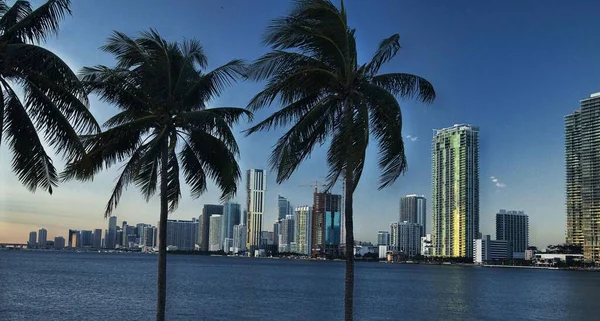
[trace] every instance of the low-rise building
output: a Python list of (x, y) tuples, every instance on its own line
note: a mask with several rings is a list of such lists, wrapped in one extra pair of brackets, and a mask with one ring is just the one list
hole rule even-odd
[(491, 240), (490, 235), (483, 235), (481, 239), (475, 239), (473, 242), (473, 259), (474, 263), (481, 264), (487, 263), (491, 261), (506, 259), (512, 258), (512, 249), (510, 246), (510, 242), (502, 240)]

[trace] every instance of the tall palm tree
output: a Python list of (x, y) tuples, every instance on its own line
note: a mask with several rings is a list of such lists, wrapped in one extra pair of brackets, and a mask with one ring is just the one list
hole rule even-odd
[[(28, 1), (16, 1), (10, 8), (4, 0), (0, 0), (0, 144), (4, 135), (12, 154), (12, 168), (23, 185), (34, 193), (38, 187), (52, 193), (59, 180), (58, 174), (51, 158), (42, 143), (44, 141), (61, 153), (67, 161), (83, 155), (85, 151), (78, 137), (78, 133), (97, 133), (100, 129), (89, 110), (87, 96), (79, 80), (66, 63), (50, 51), (37, 45), (50, 36), (58, 33), (59, 22), (66, 14), (70, 14), (69, 0), (50, 0), (34, 10)], [(21, 100), (15, 86), (19, 87), (22, 93)]]
[(103, 133), (81, 137), (88, 153), (87, 157), (68, 165), (64, 174), (65, 179), (75, 178), (83, 180), (91, 179), (95, 173), (118, 162), (125, 162), (105, 210), (105, 217), (109, 217), (118, 204), (123, 189), (132, 183), (139, 188), (147, 201), (153, 196), (160, 180), (160, 203), (157, 320), (164, 320), (166, 299), (166, 241), (168, 213), (176, 210), (180, 197), (180, 171), (186, 183), (190, 185), (192, 197), (198, 197), (206, 191), (207, 178), (213, 179), (222, 192), (222, 201), (235, 195), (240, 177), (240, 171), (236, 158), (239, 153), (236, 141), (230, 127), (244, 116), (251, 118), (251, 113), (242, 108), (206, 108), (206, 103), (220, 94), (226, 86), (244, 74), (245, 67), (242, 61), (234, 60), (207, 73), (203, 72), (207, 64), (207, 59), (199, 42), (187, 39), (181, 43), (165, 41), (155, 30), (141, 33), (138, 38), (131, 38), (120, 32), (115, 32), (101, 49), (116, 56), (117, 62), (115, 67), (97, 66), (84, 68), (81, 73), (84, 85), (103, 100), (116, 106), (121, 111), (105, 122), (106, 129)]
[(268, 80), (266, 87), (250, 101), (248, 108), (253, 111), (268, 106), (276, 101), (282, 106), (278, 111), (248, 130), (247, 134), (291, 124), (291, 128), (277, 141), (270, 158), (270, 166), (277, 174), (277, 183), (285, 181), (311, 153), (314, 148), (330, 141), (327, 157), (329, 190), (341, 176), (345, 183), (346, 272), (345, 279), (345, 320), (353, 320), (354, 263), (353, 246), (353, 194), (362, 174), (368, 142), (371, 136), (376, 139), (379, 147), (380, 189), (390, 185), (407, 169), (402, 133), (402, 119), (400, 107), (395, 97), (409, 98), (414, 96), (425, 102), (432, 102), (436, 96), (433, 87), (426, 79), (410, 74), (402, 73), (390, 73), (378, 74), (380, 67), (394, 57), (400, 48), (398, 34), (382, 40), (371, 60), (359, 65), (356, 47), (355, 30), (349, 27), (343, 1), (340, 10), (328, 0), (300, 0), (287, 16), (271, 21), (263, 41), (273, 50), (260, 58), (251, 66), (249, 77), (255, 80)]

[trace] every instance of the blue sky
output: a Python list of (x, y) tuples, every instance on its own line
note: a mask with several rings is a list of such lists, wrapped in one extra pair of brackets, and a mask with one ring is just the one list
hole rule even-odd
[[(365, 172), (355, 195), (355, 232), (358, 240), (375, 240), (378, 229), (389, 229), (389, 223), (398, 219), (399, 198), (406, 194), (431, 194), (431, 143), (433, 129), (447, 127), (457, 123), (469, 123), (480, 127), (480, 176), (481, 232), (493, 235), (495, 214), (500, 208), (525, 210), (530, 216), (531, 243), (540, 246), (564, 241), (565, 217), (564, 194), (564, 134), (563, 117), (577, 108), (580, 100), (600, 90), (600, 39), (596, 34), (600, 27), (597, 15), (600, 5), (594, 1), (567, 2), (563, 1), (512, 1), (494, 2), (468, 1), (370, 1), (346, 0), (349, 22), (356, 30), (359, 60), (368, 60), (381, 39), (399, 32), (403, 48), (395, 59), (381, 70), (414, 73), (431, 80), (439, 96), (431, 106), (401, 99), (406, 137), (408, 172), (389, 188), (377, 192), (376, 145), (370, 146)], [(204, 45), (211, 69), (235, 58), (252, 60), (268, 50), (259, 42), (269, 20), (283, 15), (293, 3), (281, 0), (261, 1), (225, 0), (204, 1), (106, 0), (102, 1), (73, 1), (73, 15), (62, 22), (60, 36), (45, 43), (76, 69), (86, 65), (113, 64), (112, 57), (98, 50), (113, 29), (132, 34), (153, 27), (169, 40), (196, 38)], [(106, 228), (103, 211), (119, 167), (101, 173), (91, 184), (72, 182), (61, 185), (52, 197), (41, 192), (32, 195), (20, 185), (9, 169), (10, 160), (3, 146), (0, 158), (0, 241), (25, 241), (30, 230), (46, 227), (50, 236), (65, 235), (68, 228), (85, 229)], [(312, 203), (312, 188), (299, 186), (323, 180), (326, 172), (323, 148), (316, 151), (288, 182), (276, 186), (273, 175), (268, 175), (267, 211), (264, 224), (269, 230), (276, 216), (277, 194), (285, 195), (294, 206)], [(270, 148), (282, 131), (276, 131), (248, 137), (239, 136), (242, 169), (266, 167)], [(158, 218), (158, 199), (147, 203), (132, 186), (124, 195), (116, 214), (120, 221), (157, 223)], [(239, 83), (230, 88), (211, 106), (244, 106), (263, 84)], [(179, 210), (171, 218), (189, 219), (200, 214), (203, 203), (217, 203), (219, 194), (212, 184), (210, 191), (199, 199), (192, 200), (186, 187)], [(92, 111), (101, 123), (114, 113), (115, 109), (92, 98)], [(242, 183), (236, 200), (245, 203)], [(256, 120), (266, 117), (272, 110), (256, 113)], [(246, 129), (249, 124), (241, 124), (235, 131)]]

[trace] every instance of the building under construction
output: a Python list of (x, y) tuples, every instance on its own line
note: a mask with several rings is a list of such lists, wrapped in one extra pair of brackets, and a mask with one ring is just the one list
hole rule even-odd
[(311, 256), (316, 257), (335, 256), (339, 255), (341, 239), (341, 219), (342, 195), (319, 192), (315, 187), (314, 197), (313, 212), (312, 229), (311, 233), (312, 237), (311, 241), (312, 247)]

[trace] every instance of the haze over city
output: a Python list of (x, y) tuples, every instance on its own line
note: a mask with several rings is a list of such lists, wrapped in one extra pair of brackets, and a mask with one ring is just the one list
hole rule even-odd
[[(357, 28), (359, 60), (368, 59), (382, 37), (398, 32), (403, 49), (382, 71), (395, 70), (421, 75), (433, 83), (438, 96), (432, 106), (401, 99), (408, 172), (389, 188), (379, 191), (376, 144), (370, 146), (366, 168), (354, 197), (356, 240), (373, 241), (380, 229), (388, 230), (390, 222), (398, 220), (399, 198), (407, 194), (425, 194), (431, 209), (431, 144), (433, 130), (463, 123), (480, 127), (480, 213), (482, 234), (493, 234), (495, 214), (499, 209), (524, 210), (530, 217), (531, 244), (541, 246), (564, 242), (565, 219), (564, 116), (578, 108), (580, 100), (600, 90), (600, 42), (586, 31), (600, 29), (600, 23), (594, 15), (600, 4), (547, 2), (542, 9), (533, 2), (484, 3), (464, 1), (433, 5), (412, 1), (389, 1), (373, 6), (366, 2), (349, 0), (346, 4), (353, 27)], [(152, 1), (142, 7), (130, 2), (105, 1), (100, 6), (94, 2), (78, 1), (72, 4), (73, 15), (62, 22), (60, 36), (43, 44), (61, 56), (75, 71), (84, 66), (115, 63), (110, 56), (98, 50), (113, 29), (131, 34), (154, 27), (167, 39), (196, 38), (202, 42), (212, 68), (237, 57), (251, 61), (267, 51), (259, 42), (268, 21), (282, 15), (292, 4), (282, 1), (272, 1), (259, 7), (246, 0), (171, 3)], [(29, 231), (45, 227), (49, 237), (64, 235), (69, 228), (82, 229), (107, 228), (103, 214), (120, 166), (102, 172), (90, 183), (70, 182), (59, 185), (52, 196), (42, 191), (29, 193), (10, 170), (10, 156), (4, 144), (0, 149), (0, 242), (24, 242)], [(325, 148), (314, 151), (311, 159), (304, 163), (288, 182), (277, 186), (273, 174), (267, 173), (268, 181), (264, 224), (267, 228), (277, 216), (277, 195), (283, 195), (296, 206), (312, 203), (312, 188), (303, 186), (325, 181)], [(274, 131), (246, 137), (240, 133), (251, 124), (240, 124), (235, 128), (241, 151), (240, 169), (267, 168), (270, 149), (282, 131)], [(146, 203), (133, 186), (124, 195), (114, 215), (121, 221), (156, 223), (158, 219), (158, 197)], [(191, 199), (188, 186), (182, 185), (182, 202), (171, 218), (188, 219), (199, 216), (204, 203), (218, 203), (220, 192), (210, 183), (207, 193), (198, 199)], [(263, 87), (261, 83), (241, 82), (226, 90), (213, 105), (245, 107), (252, 96)], [(91, 96), (91, 110), (101, 124), (116, 110)], [(243, 178), (234, 201), (245, 204)], [(256, 112), (255, 120), (264, 119), (272, 110)], [(64, 165), (56, 156), (57, 168)], [(37, 7), (42, 1), (31, 1)]]

